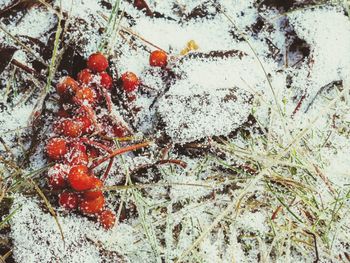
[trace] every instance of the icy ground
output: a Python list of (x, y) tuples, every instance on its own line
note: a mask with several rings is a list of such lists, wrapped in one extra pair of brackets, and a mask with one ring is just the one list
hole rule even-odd
[[(134, 71), (151, 91), (137, 96), (140, 109), (132, 119), (140, 137), (151, 140), (162, 138), (167, 140), (166, 146), (178, 144), (167, 152), (168, 159), (178, 159), (187, 163), (187, 167), (167, 166), (149, 170), (139, 183), (143, 185), (150, 184), (147, 188), (132, 187), (111, 192), (108, 204), (110, 208), (120, 212), (121, 202), (137, 210), (111, 230), (105, 231), (89, 220), (74, 214), (67, 214), (55, 206), (64, 236), (63, 243), (56, 221), (50, 214), (40, 198), (29, 194), (13, 193), (12, 211), (16, 211), (10, 222), (10, 238), (13, 244), (13, 257), (16, 262), (296, 262), (313, 262), (318, 258), (323, 262), (350, 262), (350, 219), (349, 215), (350, 155), (350, 21), (343, 7), (331, 3), (316, 5), (296, 4), (315, 1), (294, 1), (290, 8), (274, 6), (273, 1), (262, 1), (265, 5), (252, 0), (218, 1), (148, 0), (149, 9), (161, 13), (164, 17), (151, 17), (127, 1), (121, 1), (119, 9), (124, 12), (117, 32), (111, 39), (112, 66), (119, 72)], [(56, 12), (60, 5), (66, 17), (69, 30), (65, 42), (78, 44), (80, 53), (84, 58), (97, 50), (101, 37), (100, 28), (106, 25), (111, 9), (108, 1), (84, 0), (61, 1), (57, 0), (45, 6), (33, 6), (25, 13), (12, 14), (10, 18), (1, 19), (1, 26), (22, 41), (30, 37), (47, 44), (58, 18)], [(23, 102), (21, 94), (13, 95), (7, 93), (10, 80), (14, 78), (14, 67), (8, 65), (1, 75), (0, 136), (16, 158), (21, 158), (24, 149), (30, 147), (25, 135), (31, 122), (37, 101), (26, 92), (27, 101)], [(133, 169), (141, 165), (154, 163), (159, 157), (158, 146), (154, 145), (146, 156), (125, 155), (116, 162), (108, 179), (108, 186), (120, 185)], [(149, 42), (165, 50), (173, 57), (169, 66), (175, 74), (170, 76), (158, 69), (150, 69), (148, 63), (149, 51), (156, 49)], [(34, 69), (32, 55), (0, 29), (1, 45), (18, 47), (12, 58)], [(30, 164), (23, 173), (28, 174), (47, 165), (41, 149), (30, 158)], [(181, 56), (182, 52), (192, 39), (199, 48)], [(202, 4), (206, 14), (195, 17), (192, 12)], [(194, 145), (203, 145), (211, 149), (189, 152)], [(126, 114), (118, 105), (112, 109), (118, 114)], [(12, 1), (3, 1), (0, 8), (6, 7)], [(34, 45), (32, 50), (39, 55), (39, 47)], [(5, 103), (10, 95), (14, 101)], [(26, 79), (34, 78), (24, 73)]]

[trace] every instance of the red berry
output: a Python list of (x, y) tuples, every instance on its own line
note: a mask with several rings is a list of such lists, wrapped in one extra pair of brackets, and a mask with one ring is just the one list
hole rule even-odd
[(127, 133), (126, 129), (119, 125), (114, 125), (113, 128), (113, 133), (115, 137), (124, 137)]
[(100, 84), (103, 88), (110, 89), (112, 86), (113, 82), (112, 78), (109, 74), (105, 72), (101, 72), (100, 74), (99, 72), (100, 80)]
[(56, 164), (48, 170), (48, 175), (49, 177), (48, 184), (50, 188), (56, 190), (65, 188), (67, 184), (66, 180), (67, 174), (67, 172), (64, 165), (60, 164)]
[(79, 84), (72, 78), (68, 76), (63, 78), (62, 78), (57, 85), (56, 88), (57, 93), (62, 96), (63, 95), (67, 94), (69, 91), (70, 89), (72, 92), (76, 92), (79, 88)]
[(78, 165), (87, 165), (89, 161), (88, 156), (86, 152), (86, 148), (83, 144), (79, 143), (76, 143), (72, 145), (68, 159), (68, 163), (73, 166)]
[(103, 227), (108, 230), (114, 226), (116, 221), (116, 217), (115, 213), (109, 210), (105, 210), (98, 214), (98, 220)]
[(78, 137), (82, 134), (82, 130), (83, 126), (81, 122), (78, 122), (71, 119), (64, 119), (58, 126), (60, 133), (68, 137), (70, 137), (74, 138)]
[(92, 132), (93, 128), (92, 122), (90, 118), (88, 116), (84, 115), (78, 117), (76, 119), (74, 119), (82, 124), (82, 133), (84, 134), (88, 134)]
[(79, 72), (77, 78), (79, 82), (83, 84), (88, 85), (92, 82), (94, 76), (93, 75), (90, 69), (86, 68)]
[(76, 193), (66, 192), (62, 192), (59, 196), (59, 205), (68, 210), (72, 210), (77, 208), (79, 199), (77, 194)]
[(79, 208), (81, 211), (82, 212), (86, 214), (96, 214), (102, 211), (103, 208), (105, 203), (105, 199), (103, 195), (93, 199), (83, 197), (81, 200), (81, 202), (79, 204)]
[(86, 152), (87, 150), (86, 146), (84, 144), (80, 142), (74, 142), (70, 145), (71, 149), (72, 149), (80, 151)]
[(75, 96), (77, 100), (82, 101), (80, 102), (86, 101), (90, 104), (95, 102), (95, 96), (96, 98), (95, 92), (90, 88), (88, 86), (77, 91), (76, 95)]
[(53, 160), (58, 160), (60, 159), (67, 153), (68, 149), (67, 144), (65, 139), (59, 138), (53, 138), (47, 143), (46, 148), (46, 152), (49, 158)]
[(167, 64), (167, 56), (166, 52), (165, 52), (161, 50), (156, 50), (151, 53), (150, 56), (149, 62), (151, 66), (156, 67), (165, 67)]
[(99, 53), (95, 53), (89, 56), (87, 63), (88, 68), (94, 71), (99, 72), (105, 71), (108, 67), (108, 61), (106, 57), (103, 54)]
[[(96, 190), (98, 191), (89, 191), (84, 193), (84, 198), (88, 199), (92, 199), (99, 198), (97, 197), (103, 196), (103, 192), (100, 190)], [(93, 182), (92, 184), (94, 185), (92, 189), (99, 189), (103, 187), (103, 182), (99, 179), (95, 177), (93, 177)]]
[(87, 166), (83, 165), (76, 165), (71, 168), (68, 175), (68, 181), (73, 189), (77, 191), (83, 191), (92, 189), (94, 186), (93, 178), (89, 175), (89, 172)]
[(140, 83), (139, 79), (138, 78), (134, 73), (130, 72), (126, 72), (122, 74), (121, 79), (123, 83), (123, 87), (126, 92), (131, 92), (135, 90), (136, 90)]

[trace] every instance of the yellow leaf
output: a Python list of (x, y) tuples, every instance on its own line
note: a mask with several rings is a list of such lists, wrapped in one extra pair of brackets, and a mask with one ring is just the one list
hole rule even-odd
[(199, 47), (194, 40), (190, 40), (188, 43), (187, 41), (186, 48), (183, 49), (180, 53), (181, 55), (185, 55), (191, 51), (199, 49)]

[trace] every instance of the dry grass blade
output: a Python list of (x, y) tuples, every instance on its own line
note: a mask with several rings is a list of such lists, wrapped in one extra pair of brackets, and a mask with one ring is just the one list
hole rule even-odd
[(45, 195), (41, 190), (38, 185), (33, 181), (35, 180), (29, 179), (29, 181), (34, 187), (39, 196), (42, 198), (50, 213), (53, 216), (56, 223), (58, 227), (61, 237), (62, 240), (65, 246), (65, 241), (63, 231), (60, 223), (59, 222), (57, 215), (54, 209)]
[(246, 194), (250, 189), (252, 187), (266, 175), (266, 170), (263, 170), (249, 183), (246, 186), (241, 192), (237, 198), (235, 199), (238, 201), (232, 203), (228, 205), (224, 211), (215, 218), (215, 219), (200, 235), (191, 245), (187, 250), (185, 250), (175, 262), (177, 263), (182, 262), (182, 260), (194, 250), (202, 241), (219, 223), (220, 222), (233, 211), (238, 211), (242, 200)]
[[(129, 28), (123, 27), (125, 26), (120, 26), (120, 32), (128, 34), (133, 36), (139, 39), (143, 42), (159, 50), (163, 50), (166, 54), (168, 52), (166, 51), (160, 47), (153, 43), (147, 40), (141, 36), (137, 33), (133, 31)], [(107, 21), (108, 20), (106, 16), (105, 15), (100, 13), (101, 17)]]
[(128, 28), (122, 26), (121, 29), (122, 29), (121, 31), (129, 34), (137, 38), (151, 46), (166, 53), (169, 53), (166, 51), (162, 48), (158, 46), (147, 40), (135, 32)]
[(206, 188), (210, 189), (214, 187), (210, 185), (201, 184), (189, 183), (156, 183), (154, 184), (142, 184), (134, 185), (136, 184), (130, 185), (120, 185), (105, 187), (100, 189), (100, 190), (105, 191), (116, 191), (121, 190), (140, 189), (151, 188), (160, 187), (179, 186), (198, 187)]
[(0, 256), (0, 262), (2, 263), (6, 263), (6, 259), (12, 254), (12, 250), (9, 250), (9, 251), (4, 254), (5, 255)]

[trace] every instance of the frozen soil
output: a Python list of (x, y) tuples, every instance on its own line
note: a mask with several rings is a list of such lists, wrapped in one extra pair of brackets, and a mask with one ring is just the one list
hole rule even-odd
[[(105, 0), (39, 1), (20, 1), (2, 0), (0, 4), (0, 172), (3, 195), (1, 199), (1, 254), (10, 262), (315, 262), (350, 262), (350, 187), (350, 23), (346, 3), (319, 1), (274, 1), (176, 0), (120, 1), (119, 9), (113, 9), (118, 2)], [(121, 156), (116, 159), (107, 180), (107, 206), (118, 214), (119, 223), (109, 231), (104, 230), (92, 219), (62, 210), (46, 185), (48, 163), (44, 151), (45, 141), (54, 133), (49, 129), (58, 106), (54, 86), (61, 77), (68, 74), (74, 76), (84, 67), (86, 58), (100, 47), (102, 43), (107, 43), (104, 50), (109, 56), (111, 73), (115, 81), (112, 93), (112, 114), (135, 132), (131, 140), (114, 141), (114, 148), (145, 140), (152, 142), (151, 148)], [(124, 71), (132, 71), (140, 77), (142, 84), (137, 95), (136, 104), (130, 109), (121, 93), (118, 78)], [(169, 53), (170, 61), (166, 69), (149, 68), (149, 52), (159, 48)], [(35, 191), (33, 183), (38, 185), (47, 198), (47, 203)], [(94, 173), (102, 174), (107, 166), (102, 166)], [(49, 202), (57, 214), (56, 218), (51, 215)], [(164, 163), (163, 160), (175, 160), (175, 164)]]

